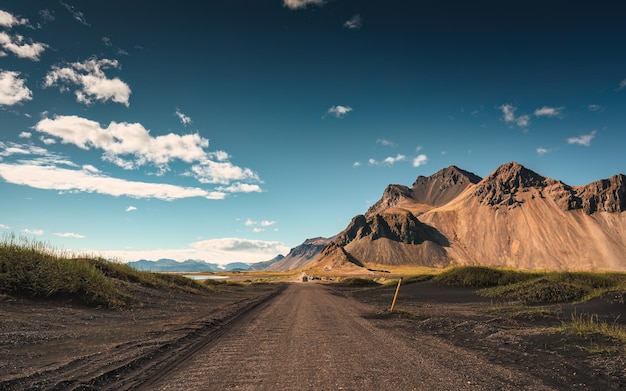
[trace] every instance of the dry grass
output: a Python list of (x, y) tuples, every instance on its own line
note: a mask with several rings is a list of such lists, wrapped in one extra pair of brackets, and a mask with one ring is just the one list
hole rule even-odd
[(159, 288), (183, 290), (191, 292), (206, 289), (201, 285), (190, 279), (180, 276), (139, 271), (124, 264), (109, 261), (99, 258), (76, 257), (51, 249), (43, 243), (7, 234), (0, 243), (0, 294), (5, 294), (32, 297), (71, 297), (90, 305), (102, 305), (113, 308), (125, 307), (135, 301), (122, 282), (134, 283)]

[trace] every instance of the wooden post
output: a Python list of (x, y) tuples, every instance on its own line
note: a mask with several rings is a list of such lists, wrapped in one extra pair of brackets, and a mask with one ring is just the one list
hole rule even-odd
[(395, 293), (392, 304), (390, 310), (390, 312), (393, 312), (399, 291), (401, 285), (402, 279), (402, 277), (400, 277)]

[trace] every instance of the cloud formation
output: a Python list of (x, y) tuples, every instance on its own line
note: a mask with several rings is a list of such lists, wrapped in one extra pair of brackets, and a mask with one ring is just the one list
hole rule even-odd
[(28, 234), (38, 236), (40, 236), (44, 234), (44, 231), (40, 229), (31, 229), (25, 228), (27, 229), (23, 229), (22, 232)]
[(591, 144), (591, 142), (595, 136), (596, 132), (594, 129), (593, 131), (588, 134), (579, 136), (580, 137), (571, 137), (567, 139), (567, 143), (570, 144), (575, 144), (584, 146), (589, 147)]
[(29, 88), (25, 86), (25, 80), (19, 77), (20, 73), (12, 71), (8, 71), (0, 70), (0, 105), (11, 106), (20, 103), (20, 102), (32, 100), (32, 92)]
[(0, 26), (6, 27), (10, 28), (16, 25), (24, 25), (28, 24), (28, 19), (22, 18), (18, 18), (13, 15), (10, 13), (3, 10), (0, 10)]
[(419, 155), (413, 159), (412, 165), (416, 168), (421, 166), (427, 163), (428, 159), (426, 155), (425, 154), (421, 154)]
[(380, 144), (384, 146), (391, 147), (395, 147), (396, 145), (394, 142), (386, 139), (382, 139), (380, 138), (376, 140), (376, 144)]
[(562, 117), (563, 113), (564, 107), (553, 107), (543, 106), (543, 107), (535, 110), (534, 115), (537, 117)]
[[(209, 141), (196, 133), (183, 135), (171, 133), (154, 137), (140, 123), (120, 123), (112, 122), (104, 128), (97, 122), (77, 116), (57, 116), (40, 120), (32, 129), (64, 144), (71, 144), (85, 150), (98, 149), (103, 151), (102, 159), (127, 170), (135, 169), (147, 165), (155, 166), (161, 174), (170, 171), (170, 162), (179, 161), (192, 165), (182, 175), (195, 178), (199, 183), (224, 185), (214, 192), (199, 195), (214, 199), (224, 198), (225, 193), (245, 192), (262, 192), (261, 187), (257, 184), (244, 182), (261, 182), (257, 174), (250, 169), (237, 166), (228, 161), (229, 155), (223, 151), (210, 152), (205, 150), (209, 145)], [(40, 150), (41, 155), (47, 155), (46, 150)], [(4, 154), (11, 146), (6, 144)], [(93, 174), (98, 171), (93, 167), (97, 171), (85, 170)]]
[(84, 15), (81, 11), (79, 11), (73, 6), (62, 1), (59, 2), (69, 11), (73, 18), (82, 24), (89, 27), (90, 25), (86, 20), (85, 16)]
[(0, 45), (3, 49), (16, 55), (20, 58), (24, 58), (36, 61), (40, 60), (40, 56), (48, 46), (45, 44), (37, 42), (33, 42), (18, 34), (14, 35), (10, 35), (6, 32), (0, 30)]
[(68, 192), (77, 191), (109, 195), (117, 197), (124, 196), (135, 198), (155, 198), (170, 201), (177, 199), (196, 197), (203, 197), (209, 199), (224, 199), (225, 193), (211, 192), (198, 188), (184, 187), (166, 184), (130, 181), (97, 174), (86, 170), (67, 169), (48, 165), (28, 164), (6, 164), (0, 163), (0, 177), (10, 183), (29, 186), (34, 188), (56, 190), (62, 192)]
[(380, 166), (391, 166), (398, 162), (405, 161), (406, 161), (406, 156), (401, 154), (397, 154), (395, 157), (391, 157), (391, 156), (386, 158), (381, 161), (378, 161), (372, 158), (368, 160), (369, 165)]
[(362, 20), (361, 16), (357, 14), (358, 15), (355, 15), (350, 19), (344, 23), (344, 27), (350, 29), (360, 29), (362, 26), (363, 21)]
[[(146, 164), (165, 165), (176, 159), (189, 163), (206, 159), (207, 153), (202, 149), (208, 147), (209, 142), (198, 134), (178, 135), (172, 133), (165, 135), (153, 137), (148, 130), (138, 123), (122, 123), (112, 122), (104, 128), (97, 122), (77, 116), (57, 116), (53, 118), (44, 118), (35, 125), (34, 130), (59, 139), (63, 144), (72, 144), (82, 149), (87, 150), (94, 148), (104, 150), (103, 159), (128, 169), (135, 168)], [(133, 160), (122, 158), (127, 155), (134, 156)]]
[(67, 232), (69, 233), (54, 233), (54, 235), (59, 237), (70, 238), (81, 239), (85, 238), (85, 236), (80, 234)]
[(138, 210), (137, 209), (136, 207), (131, 205), (132, 206), (128, 206), (125, 210), (126, 212), (130, 212)]
[(88, 105), (92, 104), (94, 100), (105, 102), (109, 100), (114, 102), (123, 104), (128, 107), (131, 90), (127, 84), (118, 78), (108, 79), (104, 71), (111, 68), (118, 69), (120, 66), (117, 60), (104, 59), (90, 59), (83, 62), (75, 62), (63, 67), (59, 66), (53, 66), (51, 71), (46, 74), (43, 86), (48, 87), (58, 86), (62, 92), (69, 90), (72, 85), (78, 86), (74, 93), (78, 102)]
[(542, 156), (552, 151), (551, 150), (542, 147), (538, 147), (536, 150), (537, 154), (541, 156)]
[(180, 120), (183, 125), (187, 126), (187, 125), (192, 123), (192, 121), (190, 117), (184, 114), (178, 109), (177, 109), (175, 113), (175, 114)]
[(508, 104), (503, 105), (498, 108), (502, 111), (504, 122), (511, 125), (517, 125), (518, 127), (525, 128), (529, 125), (530, 120), (530, 116), (525, 114), (518, 116), (515, 115), (517, 108), (512, 105)]
[(310, 4), (314, 5), (321, 6), (325, 3), (325, 0), (283, 0), (283, 6), (284, 6), (291, 9), (298, 9), (305, 8)]
[(332, 107), (328, 109), (327, 114), (331, 115), (337, 118), (342, 118), (346, 116), (346, 115), (354, 109), (350, 108), (352, 107), (346, 106), (336, 105), (338, 106), (332, 106)]

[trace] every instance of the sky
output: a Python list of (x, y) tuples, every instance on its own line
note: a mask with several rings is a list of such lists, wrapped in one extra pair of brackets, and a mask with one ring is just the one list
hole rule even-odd
[(452, 164), (484, 178), (502, 164), (515, 161), (545, 176), (578, 186), (626, 172), (626, 49), (626, 3), (614, 1), (484, 1), (254, 0), (153, 2), (70, 0), (0, 0), (0, 234), (44, 243), (63, 253), (100, 256), (125, 262), (141, 259), (199, 259), (216, 263), (266, 261), (313, 237), (330, 237), (342, 231), (351, 219), (379, 200), (388, 184), (411, 185), (419, 175), (428, 176)]

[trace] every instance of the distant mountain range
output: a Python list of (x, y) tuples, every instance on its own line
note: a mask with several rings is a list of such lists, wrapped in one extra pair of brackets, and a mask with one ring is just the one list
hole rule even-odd
[(325, 271), (336, 270), (382, 270), (391, 265), (407, 265), (437, 267), (456, 265), (502, 266), (523, 269), (571, 270), (605, 270), (626, 271), (626, 176), (621, 174), (582, 186), (570, 186), (560, 181), (543, 176), (513, 161), (499, 167), (484, 179), (452, 165), (428, 177), (419, 176), (411, 187), (393, 184), (385, 189), (381, 198), (362, 215), (356, 215), (344, 230), (331, 238), (319, 237), (305, 240), (302, 244), (291, 249), (287, 256), (280, 255), (268, 261), (251, 264), (233, 263), (223, 266), (196, 260), (181, 262), (165, 259), (154, 261), (144, 260), (128, 263), (136, 269), (158, 271), (293, 270)]
[(238, 262), (230, 263), (223, 266), (214, 263), (210, 263), (200, 260), (186, 260), (181, 262), (171, 259), (160, 259), (156, 261), (146, 260), (141, 260), (128, 262), (128, 265), (138, 270), (158, 272), (213, 272), (228, 271), (247, 270), (251, 264)]
[[(275, 270), (286, 270), (296, 268), (315, 270), (352, 269), (382, 269), (389, 265), (420, 265), (434, 267), (443, 267), (451, 265), (474, 265), (503, 266), (524, 269), (574, 270), (626, 270), (626, 177), (621, 174), (583, 186), (572, 186), (536, 173), (513, 161), (499, 167), (484, 179), (452, 165), (428, 177), (419, 176), (412, 186), (389, 185), (381, 198), (363, 215), (355, 216), (347, 227), (321, 247), (307, 242), (293, 249), (293, 262), (285, 262), (289, 255), (270, 267)], [(306, 258), (296, 258), (306, 250)]]

